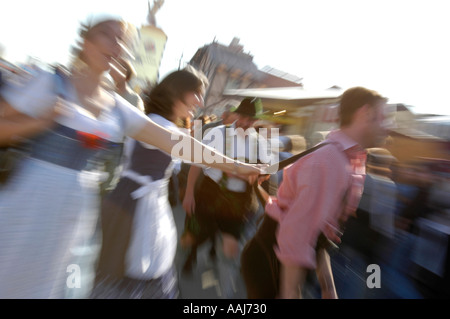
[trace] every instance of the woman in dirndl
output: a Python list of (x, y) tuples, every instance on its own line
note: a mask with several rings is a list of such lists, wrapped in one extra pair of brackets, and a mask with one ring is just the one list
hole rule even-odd
[[(0, 187), (0, 298), (53, 298), (86, 297), (90, 295), (94, 277), (95, 249), (92, 239), (96, 233), (100, 204), (99, 187), (103, 177), (103, 163), (116, 147), (120, 146), (126, 136), (156, 147), (170, 153), (182, 137), (189, 145), (204, 150), (205, 146), (187, 135), (169, 130), (156, 123), (118, 95), (105, 89), (102, 83), (106, 74), (123, 53), (124, 37), (127, 25), (120, 17), (101, 14), (91, 16), (83, 26), (80, 35), (79, 49), (71, 66), (66, 72), (43, 71), (19, 84), (12, 84), (2, 88), (0, 106), (0, 147), (19, 142), (27, 147), (27, 155), (17, 161), (14, 174)], [(223, 156), (223, 161), (207, 164), (231, 172), (236, 170), (251, 175), (260, 173), (260, 168), (236, 162), (230, 164)], [(193, 155), (184, 152), (176, 155), (182, 159), (192, 161)], [(86, 250), (94, 250), (91, 258), (80, 258)]]
[[(129, 162), (123, 172), (116, 188), (104, 200), (101, 213), (103, 236), (102, 247), (98, 267), (98, 274), (92, 298), (158, 298), (173, 299), (179, 296), (177, 274), (174, 264), (177, 245), (177, 232), (168, 195), (170, 179), (175, 162), (171, 155), (143, 142), (134, 142)], [(168, 75), (152, 90), (145, 100), (146, 113), (153, 121), (170, 130), (178, 131), (177, 122), (182, 119), (190, 118), (195, 108), (203, 106), (203, 96), (207, 82), (206, 78), (191, 70), (179, 70)]]

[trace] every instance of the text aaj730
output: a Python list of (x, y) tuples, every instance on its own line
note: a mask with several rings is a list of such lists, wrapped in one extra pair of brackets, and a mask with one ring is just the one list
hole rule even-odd
[(228, 314), (239, 314), (243, 315), (250, 314), (262, 314), (266, 313), (267, 309), (266, 304), (247, 303), (229, 304), (228, 307), (210, 306), (200, 306), (190, 303), (190, 305), (185, 305), (183, 309), (183, 314), (209, 314), (213, 316), (218, 312), (225, 312)]

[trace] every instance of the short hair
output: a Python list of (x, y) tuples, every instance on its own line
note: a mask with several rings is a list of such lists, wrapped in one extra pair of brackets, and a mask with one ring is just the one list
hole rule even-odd
[(340, 125), (342, 128), (351, 124), (353, 120), (353, 116), (359, 108), (367, 104), (373, 106), (379, 102), (387, 102), (387, 98), (384, 97), (377, 92), (363, 87), (354, 87), (345, 91), (342, 95), (340, 99), (339, 113)]

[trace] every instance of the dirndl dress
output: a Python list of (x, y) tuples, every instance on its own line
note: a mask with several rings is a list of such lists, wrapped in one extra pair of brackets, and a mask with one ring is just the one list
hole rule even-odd
[[(107, 195), (102, 206), (102, 246), (98, 266), (96, 284), (91, 298), (103, 299), (112, 298), (127, 299), (173, 299), (179, 296), (177, 274), (174, 261), (177, 245), (177, 231), (169, 198), (169, 182), (175, 162), (170, 155), (160, 150), (141, 142), (134, 142), (133, 150), (116, 188)], [(150, 118), (158, 124), (170, 130), (177, 130), (176, 126), (171, 122), (156, 114), (149, 114)]]
[[(8, 181), (0, 189), (0, 298), (33, 298), (42, 299), (53, 298), (88, 297), (93, 283), (97, 244), (95, 240), (100, 203), (99, 186), (104, 177), (102, 164), (114, 148), (119, 146), (125, 136), (134, 134), (145, 125), (147, 119), (127, 102), (115, 94), (112, 100), (114, 104), (105, 106), (105, 110), (97, 118), (93, 118), (80, 107), (73, 86), (66, 80), (65, 103), (68, 111), (56, 120), (57, 124), (50, 129), (30, 139), (27, 144), (28, 152), (17, 164), (16, 170)], [(55, 73), (43, 71), (22, 86), (7, 87), (1, 92), (4, 99), (18, 110), (35, 118), (53, 106), (57, 96)]]

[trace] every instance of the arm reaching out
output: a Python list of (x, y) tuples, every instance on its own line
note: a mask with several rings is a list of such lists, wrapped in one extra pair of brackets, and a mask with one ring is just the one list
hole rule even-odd
[[(234, 160), (220, 153), (213, 148), (202, 143), (189, 135), (184, 134), (177, 132), (172, 132), (158, 125), (150, 120), (144, 125), (144, 127), (131, 137), (135, 139), (154, 146), (185, 161), (198, 163), (194, 153), (196, 151), (202, 155), (206, 153), (211, 154), (214, 159), (212, 162), (207, 161), (204, 156), (200, 156), (200, 164), (210, 167), (219, 169), (227, 173), (252, 176), (260, 174), (261, 170), (259, 166), (244, 163)], [(174, 150), (180, 148), (180, 144), (182, 149), (181, 154), (175, 154)]]

